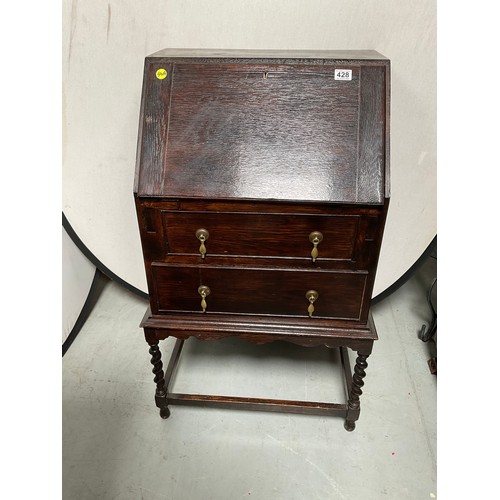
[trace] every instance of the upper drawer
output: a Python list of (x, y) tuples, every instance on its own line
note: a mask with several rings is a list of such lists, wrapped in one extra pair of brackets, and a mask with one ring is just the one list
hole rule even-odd
[(311, 233), (319, 232), (321, 241), (317, 244), (318, 260), (331, 259), (352, 260), (360, 216), (352, 215), (324, 215), (266, 214), (163, 211), (163, 222), (168, 244), (168, 252), (172, 254), (199, 254), (200, 242), (195, 235), (198, 229), (208, 230), (208, 239), (204, 242), (207, 257), (214, 256), (258, 256), (294, 258), (312, 260), (311, 253), (314, 248)]

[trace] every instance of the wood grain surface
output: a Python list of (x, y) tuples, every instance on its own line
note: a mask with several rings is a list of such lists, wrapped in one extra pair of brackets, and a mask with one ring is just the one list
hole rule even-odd
[(223, 313), (289, 315), (308, 317), (308, 309), (309, 303), (305, 296), (307, 291), (313, 289), (318, 292), (319, 297), (314, 303), (315, 310), (311, 322), (318, 317), (333, 317), (340, 319), (359, 320), (361, 315), (362, 300), (367, 274), (363, 272), (334, 272), (315, 270), (252, 268), (221, 266), (174, 265), (155, 263), (152, 267), (157, 303), (159, 312), (176, 311), (184, 311), (201, 312), (201, 298), (198, 292), (198, 286), (203, 285), (210, 287), (210, 294), (206, 299), (208, 304), (207, 312)]
[(355, 239), (358, 231), (359, 216), (333, 216), (284, 214), (280, 215), (252, 213), (253, 214), (201, 212), (171, 212), (163, 213), (165, 229), (171, 253), (197, 254), (200, 243), (195, 236), (196, 229), (203, 228), (209, 230), (209, 239), (205, 242), (208, 258), (213, 255), (293, 257), (310, 260), (313, 246), (309, 239), (310, 232), (317, 231), (322, 232), (323, 240), (318, 246), (319, 253), (318, 262), (324, 259), (333, 259), (352, 260)]
[[(172, 60), (152, 57), (146, 63), (146, 99), (156, 104), (144, 107), (141, 117), (140, 166), (136, 187), (139, 196), (174, 197), (221, 200), (230, 199), (309, 201), (383, 204), (387, 166), (384, 151), (386, 144), (386, 88), (389, 83), (384, 76), (389, 61), (375, 58), (371, 61), (324, 60), (320, 63), (285, 64), (281, 61), (261, 62), (230, 58), (208, 63), (209, 59)], [(339, 68), (353, 71), (349, 81), (338, 80), (335, 75)], [(160, 81), (155, 75), (158, 69), (166, 69), (168, 77)]]
[(288, 316), (285, 324), (282, 317), (251, 315), (223, 314), (205, 314), (201, 316), (202, 322), (198, 316), (191, 313), (181, 313), (156, 315), (148, 308), (139, 326), (144, 329), (145, 337), (149, 343), (165, 339), (170, 336), (182, 339), (186, 339), (192, 336), (202, 340), (216, 340), (229, 337), (237, 337), (243, 340), (258, 344), (282, 340), (286, 337), (286, 341), (305, 346), (327, 345), (329, 347), (347, 346), (365, 354), (371, 354), (374, 341), (378, 339), (377, 331), (371, 313), (365, 326), (349, 321), (336, 321), (334, 327), (331, 320), (319, 318), (312, 322), (309, 318)]

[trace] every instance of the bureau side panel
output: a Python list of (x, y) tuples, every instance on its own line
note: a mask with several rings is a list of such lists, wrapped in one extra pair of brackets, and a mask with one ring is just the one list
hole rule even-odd
[(139, 147), (137, 154), (139, 164), (137, 184), (137, 193), (142, 194), (157, 194), (161, 193), (165, 176), (164, 167), (167, 150), (168, 124), (172, 83), (174, 77), (172, 64), (163, 64), (146, 59), (141, 108), (141, 115)]
[(145, 270), (151, 308), (153, 313), (158, 313), (157, 304), (154, 298), (154, 279), (152, 275), (151, 266), (151, 262), (162, 260), (168, 253), (168, 244), (161, 221), (161, 212), (150, 206), (145, 205), (144, 200), (136, 196), (135, 200), (137, 219), (144, 261)]
[(380, 202), (384, 197), (384, 172), (386, 135), (385, 122), (386, 118), (385, 67), (381, 66), (361, 66), (359, 107), (358, 148), (358, 159), (356, 173), (356, 201), (371, 202)]

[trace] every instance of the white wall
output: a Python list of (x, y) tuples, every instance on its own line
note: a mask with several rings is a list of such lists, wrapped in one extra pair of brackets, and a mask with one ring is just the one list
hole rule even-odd
[(349, 0), (193, 0), (171, 1), (162, 0), (78, 1), (63, 0), (63, 210), (75, 231), (95, 256), (121, 278), (145, 292), (146, 285), (132, 195), (143, 61), (145, 56), (166, 47), (210, 48), (375, 49), (392, 60), (392, 127), (391, 132), (392, 198), (374, 295), (378, 294), (399, 278), (423, 252), (436, 233), (436, 8), (434, 0), (367, 0), (360, 2)]

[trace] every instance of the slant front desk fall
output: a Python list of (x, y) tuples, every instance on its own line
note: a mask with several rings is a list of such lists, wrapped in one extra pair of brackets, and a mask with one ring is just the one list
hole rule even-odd
[[(141, 324), (148, 342), (156, 387), (155, 400), (163, 419), (170, 415), (169, 405), (182, 404), (343, 416), (346, 430), (353, 430), (360, 411), (360, 400), (367, 361), (377, 335), (369, 309), (389, 199), (389, 60), (374, 51), (267, 52), (163, 50), (145, 59), (134, 192), (151, 304)], [(346, 403), (298, 401), (174, 393), (168, 388), (185, 340), (191, 337), (207, 340), (235, 337), (259, 344), (283, 339), (303, 346), (323, 346), (340, 349), (346, 385)], [(168, 337), (178, 338), (165, 373), (158, 344)], [(348, 348), (357, 352), (353, 373), (349, 364)]]

